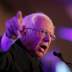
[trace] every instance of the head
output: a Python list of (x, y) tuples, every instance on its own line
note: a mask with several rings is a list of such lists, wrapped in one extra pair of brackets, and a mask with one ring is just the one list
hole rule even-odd
[(51, 43), (55, 36), (54, 33), (54, 27), (53, 23), (49, 17), (43, 13), (34, 13), (29, 15), (25, 17), (24, 16), (23, 22), (25, 27), (24, 32), (24, 34), (23, 32), (21, 36), (21, 40), (23, 44), (24, 45), (25, 45), (27, 49), (31, 52), (35, 53), (38, 58), (42, 58), (48, 51)]

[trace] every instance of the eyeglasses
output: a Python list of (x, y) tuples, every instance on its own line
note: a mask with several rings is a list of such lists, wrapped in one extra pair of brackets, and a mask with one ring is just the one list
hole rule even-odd
[(46, 36), (49, 35), (53, 41), (54, 40), (56, 39), (55, 35), (53, 35), (50, 33), (41, 29), (40, 30), (32, 28), (24, 28), (23, 30), (27, 29), (28, 30), (37, 31), (35, 32), (44, 33)]

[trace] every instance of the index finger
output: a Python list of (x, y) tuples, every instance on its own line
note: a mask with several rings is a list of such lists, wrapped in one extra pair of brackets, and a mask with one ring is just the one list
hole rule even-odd
[(18, 11), (16, 17), (17, 15), (17, 22), (20, 30), (22, 28), (23, 16), (21, 11)]

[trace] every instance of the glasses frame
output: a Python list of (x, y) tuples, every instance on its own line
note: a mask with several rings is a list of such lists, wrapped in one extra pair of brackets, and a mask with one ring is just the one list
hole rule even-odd
[(33, 28), (25, 28), (23, 29), (28, 29), (39, 32), (45, 33), (45, 35), (51, 35), (49, 36), (53, 39), (51, 40), (54, 40), (56, 39), (55, 35), (53, 35), (49, 32), (45, 31), (41, 29), (40, 30)]

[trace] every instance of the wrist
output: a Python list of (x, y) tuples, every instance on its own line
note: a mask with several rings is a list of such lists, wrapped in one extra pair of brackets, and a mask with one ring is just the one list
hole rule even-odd
[(7, 36), (10, 40), (11, 39), (15, 40), (17, 37), (16, 35), (11, 35), (6, 32), (5, 35), (6, 33), (6, 38)]

